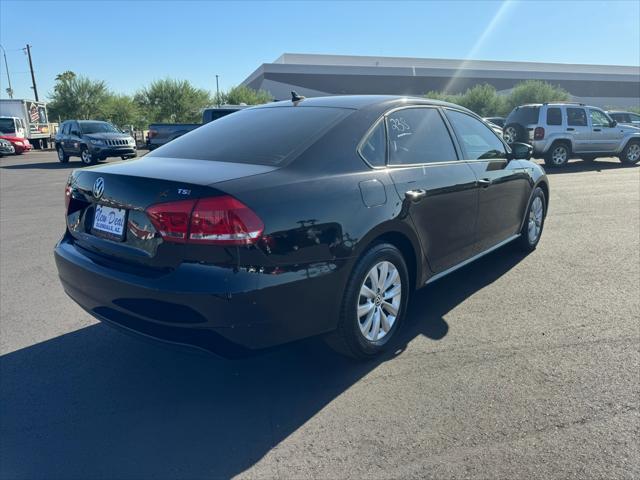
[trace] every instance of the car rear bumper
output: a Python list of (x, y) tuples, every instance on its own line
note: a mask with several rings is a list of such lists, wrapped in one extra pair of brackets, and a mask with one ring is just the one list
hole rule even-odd
[(169, 272), (157, 272), (140, 275), (118, 270), (97, 262), (66, 236), (55, 246), (54, 255), (60, 279), (66, 293), (83, 308), (98, 319), (143, 335), (168, 342), (198, 347), (228, 357), (326, 332), (335, 328), (341, 299), (339, 294), (345, 269), (315, 267), (311, 276), (309, 268), (277, 274), (198, 264), (184, 264)]

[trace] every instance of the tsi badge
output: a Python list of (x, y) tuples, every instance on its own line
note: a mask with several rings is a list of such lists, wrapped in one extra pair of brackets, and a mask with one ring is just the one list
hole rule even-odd
[(101, 198), (104, 192), (104, 180), (102, 177), (98, 177), (94, 183), (92, 192), (94, 197), (97, 199)]
[(177, 191), (178, 194), (181, 195), (189, 195), (191, 194), (191, 190), (190, 189), (178, 188)]

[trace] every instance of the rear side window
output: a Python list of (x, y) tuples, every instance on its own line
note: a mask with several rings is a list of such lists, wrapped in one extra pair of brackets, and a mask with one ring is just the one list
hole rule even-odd
[(447, 110), (446, 114), (456, 134), (464, 152), (464, 160), (489, 159), (499, 159), (506, 158), (506, 150), (502, 141), (498, 138), (494, 132), (483, 123), (467, 114), (453, 110)]
[(562, 125), (562, 112), (560, 108), (551, 107), (553, 108), (547, 108), (547, 125)]
[(630, 119), (629, 115), (621, 113), (613, 113), (615, 114), (610, 114), (611, 117), (618, 122), (628, 122), (631, 120)]
[(540, 106), (523, 106), (521, 107), (516, 107), (510, 114), (507, 119), (505, 123), (507, 124), (512, 123), (516, 123), (522, 125), (537, 124), (539, 120), (539, 116)]
[(377, 125), (366, 137), (361, 144), (359, 152), (364, 159), (372, 166), (384, 166), (386, 162), (386, 135), (384, 122), (380, 121)]
[(587, 126), (587, 118), (585, 110), (581, 108), (567, 108), (567, 124), (570, 126)]
[(395, 165), (406, 165), (438, 162), (453, 161), (458, 159), (450, 135), (438, 110), (434, 108), (407, 108), (392, 113), (387, 116), (387, 129), (389, 137), (389, 163)]
[(300, 153), (353, 111), (348, 109), (321, 107), (301, 107), (267, 107), (242, 110), (206, 124), (172, 141), (148, 154), (147, 156), (170, 157), (278, 166)]

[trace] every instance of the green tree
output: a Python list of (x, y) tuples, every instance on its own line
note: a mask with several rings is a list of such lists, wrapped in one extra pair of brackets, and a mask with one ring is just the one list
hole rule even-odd
[(161, 122), (166, 123), (191, 123), (202, 122), (202, 109), (212, 104), (211, 95), (205, 90), (194, 87), (189, 81), (171, 79), (170, 78), (155, 81), (135, 95), (135, 100), (144, 113), (147, 120), (151, 123)]
[(562, 88), (540, 80), (529, 80), (520, 83), (515, 86), (505, 100), (505, 105), (504, 112), (508, 113), (517, 106), (529, 103), (540, 103), (558, 101), (565, 101), (570, 100), (570, 95)]
[(111, 95), (106, 104), (105, 113), (105, 117), (112, 123), (120, 127), (131, 125), (133, 125), (137, 128), (143, 128), (146, 126), (140, 108), (133, 98), (127, 95)]
[(500, 114), (503, 110), (504, 101), (493, 86), (485, 83), (476, 85), (460, 94), (448, 94), (443, 92), (431, 91), (424, 95), (428, 98), (445, 101), (463, 106), (471, 110), (481, 116), (491, 116)]
[(483, 117), (499, 115), (503, 110), (504, 99), (499, 95), (494, 87), (488, 84), (479, 84), (467, 90), (460, 98), (460, 104)]
[(245, 86), (241, 85), (233, 87), (226, 92), (220, 95), (219, 103), (238, 105), (240, 104), (255, 105), (271, 102), (273, 98), (270, 93), (264, 90), (255, 90)]
[(51, 100), (48, 107), (51, 118), (63, 121), (70, 118), (87, 119), (103, 117), (106, 111), (106, 105), (111, 95), (104, 81), (92, 80), (82, 76), (77, 76), (74, 72), (66, 71), (56, 76), (54, 91), (50, 95)]

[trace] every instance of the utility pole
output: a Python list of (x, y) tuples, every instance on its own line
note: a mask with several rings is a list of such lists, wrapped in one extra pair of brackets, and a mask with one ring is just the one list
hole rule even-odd
[(1, 50), (2, 49), (3, 53), (5, 66), (7, 75), (8, 83), (8, 87), (6, 91), (10, 99), (14, 98), (13, 97), (13, 92), (11, 84), (10, 76), (8, 66), (6, 55), (6, 51), (2, 45), (0, 45)]
[(34, 90), (35, 100), (39, 102), (38, 92), (37, 90), (35, 78), (30, 49), (31, 47), (28, 43), (26, 46), (26, 52), (28, 56), (30, 70), (31, 74), (32, 82), (32, 89)]
[(216, 102), (218, 109), (220, 106), (220, 102), (219, 83), (219, 75), (215, 74), (216, 80)]

